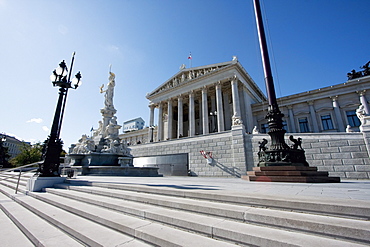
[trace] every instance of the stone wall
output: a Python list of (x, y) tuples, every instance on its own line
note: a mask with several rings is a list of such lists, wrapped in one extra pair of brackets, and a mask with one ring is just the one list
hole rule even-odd
[[(331, 133), (315, 134), (301, 133), (293, 134), (295, 138), (302, 137), (302, 146), (305, 151), (307, 161), (309, 165), (318, 167), (318, 171), (329, 171), (329, 176), (338, 176), (342, 178), (355, 179), (370, 179), (370, 161), (363, 134), (358, 132), (359, 133)], [(246, 135), (246, 143), (250, 142), (252, 146), (252, 152), (247, 153), (253, 156), (254, 165), (256, 166), (258, 162), (258, 141), (260, 141), (264, 138), (270, 140), (269, 136), (266, 134), (260, 134), (256, 135)], [(286, 142), (289, 146), (291, 142), (288, 138), (290, 134), (289, 132), (286, 136)]]
[[(271, 140), (267, 134), (247, 135), (243, 135), (245, 132), (241, 126), (234, 127), (233, 130), (221, 133), (216, 133), (205, 136), (199, 136), (191, 138), (184, 138), (159, 142), (130, 146), (131, 150), (131, 154), (135, 157), (148, 157), (158, 155), (163, 155), (183, 153), (188, 153), (189, 161), (189, 168), (192, 175), (201, 176), (234, 177), (239, 177), (245, 174), (247, 170), (252, 170), (252, 166), (257, 166), (258, 160), (258, 142), (265, 138)], [(330, 176), (338, 176), (342, 178), (355, 179), (370, 179), (370, 161), (363, 134), (359, 133), (331, 133), (315, 134), (305, 133), (293, 134), (296, 138), (301, 137), (303, 140), (302, 146), (305, 150), (308, 163), (312, 166), (317, 166), (320, 171), (329, 171)], [(200, 153), (201, 150), (212, 153), (213, 161), (209, 165), (206, 160)], [(288, 138), (290, 134), (286, 134), (286, 142), (289, 146), (291, 143)]]

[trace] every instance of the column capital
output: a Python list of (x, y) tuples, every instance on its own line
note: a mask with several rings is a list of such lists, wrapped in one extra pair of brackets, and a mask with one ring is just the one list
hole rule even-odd
[(337, 95), (335, 96), (330, 96), (330, 97), (334, 103), (335, 102), (337, 101), (339, 96)]
[(314, 100), (311, 100), (307, 101), (307, 102), (309, 106), (313, 106), (314, 104)]
[(366, 90), (362, 90), (360, 91), (356, 91), (357, 94), (359, 94), (359, 96), (364, 96), (366, 94)]
[(238, 79), (237, 75), (233, 75), (230, 79), (232, 84), (233, 83), (234, 83), (238, 81)]
[(293, 109), (293, 105), (287, 105), (285, 106), (289, 109), (287, 110), (292, 110)]

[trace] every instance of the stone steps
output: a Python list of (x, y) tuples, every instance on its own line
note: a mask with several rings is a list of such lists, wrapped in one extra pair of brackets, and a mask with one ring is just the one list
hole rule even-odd
[[(235, 223), (235, 236), (240, 228), (245, 222), (252, 223), (262, 226), (267, 224), (274, 227), (303, 232), (308, 231), (317, 234), (370, 242), (370, 222), (356, 219), (352, 219), (285, 211), (273, 209), (259, 208), (249, 206), (228, 204), (223, 203), (182, 198), (126, 191), (113, 191), (110, 189), (95, 187), (88, 188), (77, 186), (69, 186), (66, 184), (61, 184), (57, 187), (71, 190), (69, 191), (57, 189), (46, 189), (46, 191), (64, 197), (75, 199), (121, 212), (152, 220), (156, 220), (170, 225), (172, 221), (177, 221), (177, 226), (188, 230), (192, 230), (207, 235), (212, 235), (211, 224), (215, 224), (218, 222), (212, 222), (215, 216), (224, 220), (230, 220), (238, 221), (240, 224)], [(122, 200), (126, 200), (123, 206)], [(189, 222), (190, 217), (193, 221)]]
[[(369, 204), (352, 206), (348, 202), (336, 200), (326, 200), (314, 201), (303, 198), (270, 197), (254, 195), (237, 195), (225, 191), (193, 190), (152, 185), (139, 185), (119, 183), (99, 183), (70, 179), (67, 183), (56, 185), (56, 188), (47, 188), (45, 193), (30, 192), (14, 195), (15, 180), (0, 181), (0, 191), (4, 194), (0, 198), (26, 210), (30, 214), (36, 213), (40, 219), (63, 233), (65, 237), (73, 240), (77, 239), (76, 243), (91, 246), (146, 246), (234, 246), (238, 245), (267, 246), (368, 246), (370, 242)], [(25, 185), (20, 185), (19, 192), (25, 192)]]

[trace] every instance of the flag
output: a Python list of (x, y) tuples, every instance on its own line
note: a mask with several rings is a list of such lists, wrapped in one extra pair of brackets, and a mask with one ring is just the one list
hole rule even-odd
[(192, 59), (192, 57), (191, 52), (188, 57), (188, 59)]
[(90, 131), (92, 132), (94, 130), (93, 127), (92, 127)]

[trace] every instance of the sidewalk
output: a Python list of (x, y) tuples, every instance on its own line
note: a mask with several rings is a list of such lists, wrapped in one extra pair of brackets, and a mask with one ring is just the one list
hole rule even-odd
[(239, 178), (225, 178), (203, 177), (121, 177), (87, 176), (78, 176), (76, 180), (80, 180), (92, 182), (130, 184), (148, 186), (160, 186), (167, 188), (183, 189), (209, 191), (243, 195), (264, 195), (274, 197), (291, 197), (319, 198), (332, 199), (359, 200), (370, 202), (370, 180), (344, 180), (340, 183), (283, 183), (261, 182), (251, 182), (243, 180)]

